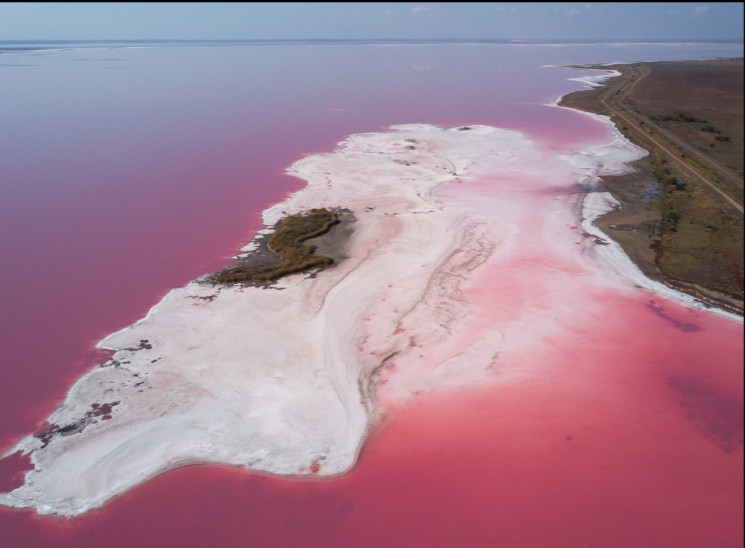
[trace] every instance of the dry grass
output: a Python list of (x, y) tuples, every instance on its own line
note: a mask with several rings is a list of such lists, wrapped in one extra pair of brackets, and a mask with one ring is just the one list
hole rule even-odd
[(316, 246), (303, 244), (304, 241), (326, 233), (335, 224), (339, 222), (336, 213), (324, 209), (313, 209), (305, 215), (284, 217), (276, 226), (276, 230), (269, 239), (266, 246), (280, 259), (277, 263), (256, 268), (252, 268), (242, 265), (232, 266), (214, 274), (211, 278), (211, 282), (221, 284), (250, 283), (266, 283), (287, 275), (333, 264), (333, 259), (315, 253)]
[[(609, 80), (607, 86), (567, 95), (561, 105), (609, 115), (628, 139), (651, 152), (652, 157), (637, 162), (638, 172), (628, 176), (606, 178), (606, 186), (624, 205), (624, 210), (612, 214), (612, 223), (605, 226), (647, 275), (715, 304), (742, 313), (743, 303), (743, 103), (743, 63), (742, 59), (664, 63), (644, 63), (614, 66), (623, 76)], [(632, 193), (646, 187), (652, 179), (658, 181), (660, 196), (653, 202)], [(728, 195), (725, 199), (712, 185)], [(693, 176), (689, 168), (695, 170), (701, 177)]]

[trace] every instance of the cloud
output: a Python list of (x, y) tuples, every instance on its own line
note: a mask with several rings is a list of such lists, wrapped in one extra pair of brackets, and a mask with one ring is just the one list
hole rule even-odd
[(414, 14), (422, 12), (425, 12), (430, 10), (430, 6), (424, 5), (417, 5), (411, 9), (411, 13)]
[(707, 12), (711, 9), (710, 8), (709, 6), (698, 6), (694, 8), (694, 13), (698, 14), (702, 14)]
[[(564, 13), (565, 16), (572, 17), (576, 16), (582, 13), (584, 8), (585, 11), (592, 9), (592, 4), (585, 4), (582, 9), (578, 8), (574, 8), (569, 10)], [(554, 8), (555, 12), (557, 8)]]

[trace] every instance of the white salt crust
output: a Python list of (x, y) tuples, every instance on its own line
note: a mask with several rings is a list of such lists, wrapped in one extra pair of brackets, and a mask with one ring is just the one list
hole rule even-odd
[[(293, 164), (287, 172), (307, 181), (308, 186), (263, 213), (264, 222), (270, 226), (284, 216), (319, 207), (352, 209), (356, 219), (344, 262), (315, 276), (296, 274), (283, 279), (272, 289), (209, 286), (196, 281), (171, 291), (138, 322), (101, 340), (97, 346), (114, 352), (110, 361), (85, 375), (72, 386), (63, 404), (46, 420), (55, 426), (84, 425), (80, 431), (53, 434), (45, 438), (29, 435), (5, 453), (29, 452), (34, 468), (26, 474), (24, 485), (0, 497), (2, 505), (35, 508), (40, 514), (78, 515), (168, 469), (192, 463), (222, 463), (274, 474), (332, 476), (352, 468), (369, 429), (382, 411), (374, 396), (381, 371), (403, 364), (411, 369), (390, 393), (401, 399), (419, 391), (485, 381), (503, 337), (496, 329), (479, 339), (468, 335), (470, 308), (460, 292), (474, 271), (513, 246), (520, 231), (463, 204), (443, 206), (433, 192), (443, 183), (527, 169), (526, 154), (538, 145), (518, 132), (485, 126), (443, 129), (428, 125), (393, 126), (390, 132), (352, 135), (332, 153), (311, 155)], [(565, 157), (575, 181), (591, 185), (595, 178), (627, 168), (623, 164), (644, 153), (620, 137), (608, 144)], [(640, 286), (640, 272), (630, 267), (619, 246), (596, 246), (595, 262)], [(602, 238), (590, 221), (614, 205), (606, 193), (589, 193), (582, 205), (583, 229)], [(110, 403), (109, 419), (95, 412)], [(417, 360), (419, 352), (427, 352), (427, 360)]]
[[(423, 125), (395, 126), (392, 132), (352, 135), (333, 153), (308, 156), (292, 165), (288, 172), (309, 182), (307, 187), (263, 213), (267, 226), (284, 216), (317, 207), (346, 207), (357, 217), (345, 260), (314, 278), (301, 273), (281, 280), (274, 289), (218, 287), (192, 282), (167, 294), (142, 320), (101, 340), (97, 346), (115, 352), (110, 361), (84, 375), (70, 390), (63, 404), (46, 421), (58, 427), (86, 423), (81, 432), (54, 435), (46, 440), (30, 435), (6, 452), (29, 452), (34, 466), (19, 489), (0, 495), (1, 504), (68, 516), (80, 514), (164, 471), (188, 463), (209, 462), (239, 465), (252, 470), (289, 475), (333, 475), (343, 473), (354, 464), (359, 448), (379, 412), (373, 398), (372, 375), (392, 355), (406, 350), (410, 340), (397, 332), (397, 324), (406, 314), (454, 325), (463, 307), (449, 302), (448, 281), (480, 264), (489, 249), (484, 219), (469, 218), (464, 210), (445, 210), (431, 199), (431, 190), (465, 172), (482, 155), (526, 146), (526, 139), (517, 132), (482, 126), (463, 131)], [(112, 404), (110, 419), (93, 412), (104, 404)]]
[(605, 74), (595, 75), (588, 75), (580, 77), (568, 79), (571, 81), (576, 81), (584, 83), (592, 87), (601, 87), (605, 85), (605, 81), (606, 79), (622, 75), (620, 72), (613, 70), (608, 70), (603, 72)]

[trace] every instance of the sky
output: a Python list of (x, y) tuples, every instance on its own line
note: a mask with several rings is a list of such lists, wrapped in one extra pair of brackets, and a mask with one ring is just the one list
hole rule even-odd
[(303, 3), (35, 3), (0, 2), (0, 41), (17, 40), (261, 39), (539, 39), (543, 40), (564, 39), (586, 40), (605, 39), (640, 40), (743, 40), (743, 3), (677, 3), (671, 2), (605, 3)]

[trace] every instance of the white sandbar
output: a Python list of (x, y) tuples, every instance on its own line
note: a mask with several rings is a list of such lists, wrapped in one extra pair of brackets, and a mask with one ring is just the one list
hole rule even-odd
[[(392, 132), (352, 135), (333, 153), (309, 156), (293, 164), (288, 172), (307, 181), (309, 186), (263, 213), (268, 226), (284, 216), (317, 207), (343, 207), (352, 210), (356, 218), (345, 261), (313, 278), (301, 273), (281, 280), (274, 289), (212, 286), (194, 282), (170, 292), (140, 321), (99, 341), (98, 346), (115, 352), (110, 361), (86, 374), (71, 388), (62, 406), (47, 419), (55, 426), (84, 425), (81, 431), (53, 433), (45, 439), (30, 434), (7, 452), (29, 452), (34, 466), (19, 489), (0, 495), (1, 504), (70, 516), (80, 514), (161, 472), (187, 463), (210, 462), (230, 464), (270, 473), (296, 475), (334, 475), (346, 471), (354, 464), (359, 448), (378, 413), (370, 383), (371, 375), (394, 354), (406, 350), (409, 340), (397, 333), (397, 323), (407, 311), (447, 323), (448, 291), (426, 291), (459, 271), (466, 273), (482, 260), (490, 248), (475, 241), (485, 220), (467, 218), (465, 211), (441, 209), (430, 195), (437, 186), (467, 172), (475, 160), (494, 151), (506, 152), (527, 145), (520, 133), (477, 125), (466, 131), (422, 125), (394, 127)], [(94, 412), (107, 403), (112, 409), (106, 416)], [(383, 291), (394, 295), (382, 300)]]

